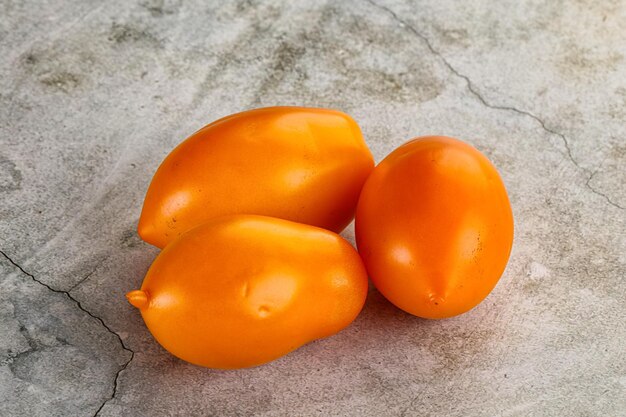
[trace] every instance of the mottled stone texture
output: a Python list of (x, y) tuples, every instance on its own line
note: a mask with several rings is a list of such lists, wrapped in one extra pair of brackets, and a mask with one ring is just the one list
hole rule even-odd
[[(626, 416), (626, 3), (622, 1), (441, 1), (371, 0), (338, 2), (97, 0), (0, 0), (0, 416), (327, 416)], [(349, 112), (360, 124), (377, 161), (410, 137), (440, 133), (465, 139), (487, 154), (499, 169), (508, 188), (516, 219), (515, 244), (510, 263), (499, 285), (483, 304), (464, 316), (442, 321), (425, 321), (400, 312), (372, 289), (363, 313), (351, 327), (330, 339), (314, 342), (273, 363), (249, 370), (219, 372), (188, 365), (166, 353), (150, 336), (136, 310), (126, 303), (122, 294), (138, 287), (157, 250), (138, 240), (135, 230), (144, 192), (157, 165), (172, 147), (204, 124), (234, 111), (279, 104), (333, 107)], [(343, 234), (353, 241), (352, 229)]]

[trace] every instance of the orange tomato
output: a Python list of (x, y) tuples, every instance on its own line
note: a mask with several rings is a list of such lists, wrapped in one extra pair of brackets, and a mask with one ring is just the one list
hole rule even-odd
[(396, 306), (414, 315), (426, 318), (446, 318), (466, 312), (481, 302), (493, 289), (504, 270), (508, 260), (513, 240), (513, 216), (505, 188), (495, 168), (484, 155), (466, 143), (448, 137), (422, 137), (408, 142), (394, 151), (377, 166), (367, 181), (362, 191), (356, 213), (356, 239), (358, 248), (370, 276), (377, 289)]
[(172, 354), (191, 363), (208, 367), (225, 369), (255, 366), (275, 359), (313, 340), (332, 335), (349, 325), (358, 315), (366, 299), (368, 283), (366, 271), (356, 250), (346, 241), (335, 233), (315, 227), (269, 217), (246, 215), (235, 215), (217, 218), (186, 233), (163, 250), (148, 271), (141, 289), (127, 294), (128, 300), (139, 309), (147, 326), (157, 341)]
[(171, 152), (159, 167), (148, 189), (138, 227), (138, 231), (143, 240), (161, 248), (186, 231), (216, 216), (228, 214), (255, 214), (281, 218), (312, 225), (339, 232), (352, 221), (360, 190), (375, 163), (356, 122), (346, 114), (332, 110), (295, 107), (273, 107), (253, 110), (229, 116), (208, 125), (191, 136)]

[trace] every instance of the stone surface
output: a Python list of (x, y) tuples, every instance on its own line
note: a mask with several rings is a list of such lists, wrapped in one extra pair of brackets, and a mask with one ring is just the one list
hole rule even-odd
[[(168, 416), (211, 415), (312, 416), (316, 415), (389, 416), (626, 416), (626, 4), (622, 1), (438, 1), (372, 0), (337, 2), (228, 2), (135, 0), (127, 1), (0, 1), (0, 416)], [(363, 312), (352, 326), (330, 339), (314, 342), (271, 364), (248, 370), (218, 372), (189, 365), (169, 355), (151, 337), (136, 310), (126, 303), (122, 294), (138, 287), (157, 250), (138, 240), (135, 228), (146, 187), (159, 162), (177, 143), (203, 125), (229, 113), (278, 103), (339, 108), (356, 117), (378, 161), (406, 139), (430, 133), (461, 137), (487, 154), (499, 169), (508, 188), (516, 219), (516, 241), (508, 268), (496, 289), (480, 306), (463, 316), (443, 321), (425, 321), (400, 312), (372, 289)], [(343, 234), (353, 241), (351, 228)]]

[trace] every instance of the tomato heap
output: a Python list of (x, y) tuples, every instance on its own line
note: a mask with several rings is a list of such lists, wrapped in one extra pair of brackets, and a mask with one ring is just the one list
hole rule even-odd
[[(147, 273), (141, 288), (126, 294), (131, 304), (140, 309), (145, 323), (157, 341), (171, 353), (188, 362), (212, 368), (229, 369), (256, 366), (278, 358), (311, 341), (338, 333), (355, 319), (365, 303), (369, 278), (386, 299), (405, 311), (422, 318), (444, 318), (464, 313), (480, 303), (496, 285), (508, 261), (513, 239), (513, 217), (504, 184), (488, 159), (473, 147), (459, 140), (443, 137), (423, 137), (409, 141), (392, 152), (377, 167), (357, 125), (351, 117), (339, 111), (296, 107), (276, 107), (257, 109), (225, 117), (201, 129), (175, 148), (160, 165), (149, 187), (137, 229), (143, 240), (163, 249)], [(355, 217), (357, 251), (338, 234)]]

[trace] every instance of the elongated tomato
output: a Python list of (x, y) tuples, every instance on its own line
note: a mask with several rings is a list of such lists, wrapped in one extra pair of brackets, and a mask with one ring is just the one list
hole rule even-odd
[(358, 315), (366, 299), (368, 283), (366, 271), (356, 250), (346, 241), (335, 233), (315, 227), (269, 217), (241, 215), (219, 217), (188, 232), (167, 246), (156, 259), (148, 272), (140, 289), (126, 294), (129, 301), (139, 309), (148, 328), (159, 343), (177, 357), (198, 365), (223, 369), (255, 366), (275, 359), (313, 340), (332, 335), (349, 325)]
[(507, 264), (513, 240), (513, 217), (506, 190), (495, 168), (484, 155), (466, 143), (448, 137), (423, 137), (408, 142), (394, 151), (377, 166), (363, 188), (356, 213), (356, 239), (359, 251), (374, 284), (385, 297), (400, 308), (414, 315), (426, 318), (442, 318), (457, 315), (469, 310), (481, 302), (494, 288)]
[(229, 116), (208, 125), (191, 136), (171, 152), (159, 167), (147, 191), (138, 227), (139, 234), (146, 242), (161, 247), (189, 229), (217, 216), (229, 214), (255, 214), (281, 218), (312, 225), (339, 232), (352, 220), (361, 187), (374, 166), (372, 156), (364, 141), (358, 126), (348, 115), (334, 110), (292, 107), (274, 107), (253, 110)]

